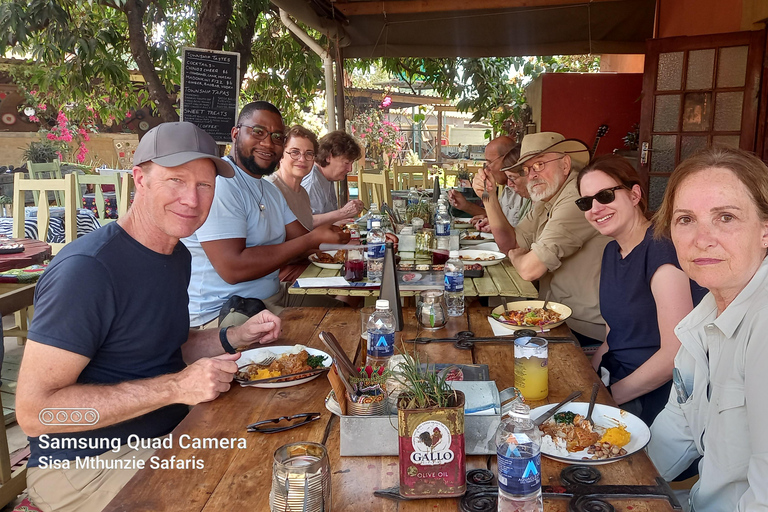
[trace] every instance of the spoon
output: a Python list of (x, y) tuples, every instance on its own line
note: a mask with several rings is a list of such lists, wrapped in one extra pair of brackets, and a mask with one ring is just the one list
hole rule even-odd
[(594, 426), (594, 422), (592, 419), (592, 415), (596, 400), (599, 389), (599, 383), (593, 383), (592, 393), (589, 404), (586, 419), (593, 428)]
[(554, 407), (549, 410), (541, 416), (534, 420), (534, 425), (538, 426), (542, 424), (552, 416), (562, 407), (568, 403), (581, 396), (582, 392), (580, 391), (574, 391), (558, 404)]
[(547, 306), (551, 295), (551, 290), (552, 289), (548, 290), (546, 295), (544, 305), (543, 303), (542, 309), (546, 311), (547, 310)]

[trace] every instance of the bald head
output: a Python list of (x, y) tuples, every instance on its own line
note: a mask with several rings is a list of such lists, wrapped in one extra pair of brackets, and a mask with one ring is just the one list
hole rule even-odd
[(515, 147), (515, 143), (513, 139), (507, 136), (500, 136), (489, 142), (485, 149), (485, 153), (486, 167), (490, 172), (497, 184), (507, 184), (507, 176), (501, 171), (503, 156)]

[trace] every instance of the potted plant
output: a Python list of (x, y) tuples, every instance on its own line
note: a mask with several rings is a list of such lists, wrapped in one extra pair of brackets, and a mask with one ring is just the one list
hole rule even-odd
[(44, 140), (40, 141), (34, 141), (30, 143), (24, 151), (23, 156), (24, 162), (30, 161), (33, 163), (45, 163), (52, 162), (61, 156), (62, 147), (61, 145), (48, 140)]
[(465, 398), (462, 392), (451, 389), (446, 382), (446, 376), (431, 372), (422, 373), (419, 358), (403, 353), (405, 361), (395, 369), (397, 379), (403, 388), (397, 399), (399, 447), (400, 493), (404, 496), (414, 498), (462, 496), (466, 490), (466, 471), (464, 433), (464, 408)]
[(457, 180), (457, 186), (464, 188), (471, 188), (471, 176), (468, 170), (462, 169), (457, 172), (456, 178)]
[(421, 218), (424, 222), (424, 227), (429, 227), (432, 223), (432, 217), (429, 203), (425, 201), (419, 201), (419, 203), (407, 206), (406, 211), (406, 222), (410, 223), (413, 218)]
[(3, 215), (1, 216), (8, 217), (12, 217), (12, 198), (5, 195), (0, 195), (0, 204), (2, 207)]

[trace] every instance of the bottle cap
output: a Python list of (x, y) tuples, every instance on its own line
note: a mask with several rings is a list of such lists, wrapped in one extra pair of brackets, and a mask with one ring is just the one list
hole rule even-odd
[(451, 250), (449, 253), (449, 258), (454, 259), (458, 259), (459, 257), (459, 251), (457, 250)]
[(378, 299), (376, 302), (376, 309), (383, 309), (388, 310), (389, 308), (389, 301), (385, 299)]

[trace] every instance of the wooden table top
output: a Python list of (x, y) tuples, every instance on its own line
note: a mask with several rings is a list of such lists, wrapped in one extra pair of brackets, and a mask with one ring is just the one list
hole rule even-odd
[[(507, 258), (502, 263), (486, 267), (482, 278), (465, 278), (464, 285), (464, 292), (466, 297), (501, 297), (512, 297), (537, 298), (538, 292), (532, 283), (521, 278)], [(379, 289), (351, 288), (302, 288), (288, 287), (288, 294), (360, 296), (378, 296)], [(324, 269), (310, 263), (301, 274), (299, 278), (324, 277), (334, 277), (340, 275), (340, 270)], [(421, 291), (407, 290), (400, 290), (400, 296), (411, 296), (418, 295)]]
[(25, 238), (23, 239), (15, 239), (1, 240), (5, 243), (20, 243), (24, 245), (25, 251), (11, 254), (0, 254), (0, 272), (27, 267), (31, 265), (43, 263), (46, 259), (50, 259), (52, 249), (50, 245), (43, 241)]
[[(324, 408), (324, 399), (330, 389), (327, 379), (319, 378), (303, 385), (278, 389), (266, 389), (234, 387), (214, 401), (197, 405), (174, 431), (174, 446), (155, 453), (160, 459), (203, 460), (205, 469), (140, 470), (104, 511), (150, 511), (219, 512), (225, 510), (268, 510), (273, 454), (281, 445), (301, 441), (323, 442), (328, 449), (332, 474), (333, 511), (429, 511), (458, 509), (458, 499), (432, 499), (397, 502), (372, 496), (372, 491), (398, 485), (398, 457), (340, 457), (339, 452), (339, 420)], [(324, 330), (332, 332), (350, 356), (360, 360), (362, 353), (359, 312), (346, 308), (288, 308), (282, 313), (283, 333), (277, 345), (301, 344), (322, 349), (318, 334)], [(599, 382), (589, 362), (577, 345), (568, 343), (552, 343), (549, 352), (549, 396), (546, 400), (530, 403), (531, 407), (558, 402), (574, 390), (582, 390), (582, 401), (588, 400), (593, 382)], [(499, 345), (478, 345), (471, 350), (459, 350), (450, 343), (416, 345), (420, 357), (436, 363), (489, 364), (491, 377), (501, 390), (514, 384), (512, 347)], [(405, 329), (396, 335), (396, 343), (419, 336), (446, 337), (470, 328), (479, 337), (493, 334), (486, 319), (488, 308), (476, 307), (469, 310), (465, 316), (451, 319), (447, 327), (433, 333), (416, 331), (413, 308), (404, 310)], [(654, 485), (657, 472), (643, 450), (623, 460), (598, 467), (602, 475), (601, 484)], [(321, 412), (321, 419), (306, 426), (274, 434), (245, 433), (248, 423), (304, 412)], [(177, 441), (184, 433), (194, 438), (246, 438), (247, 447), (240, 449), (182, 449)], [(663, 500), (612, 500), (618, 512), (672, 511), (671, 507)], [(542, 456), (542, 485), (559, 485), (559, 475), (565, 465)], [(495, 456), (467, 456), (467, 469), (495, 466)], [(566, 512), (568, 500), (545, 500), (545, 511)], [(615, 405), (607, 390), (602, 385), (597, 402)], [(570, 334), (565, 326), (553, 330), (552, 336)]]

